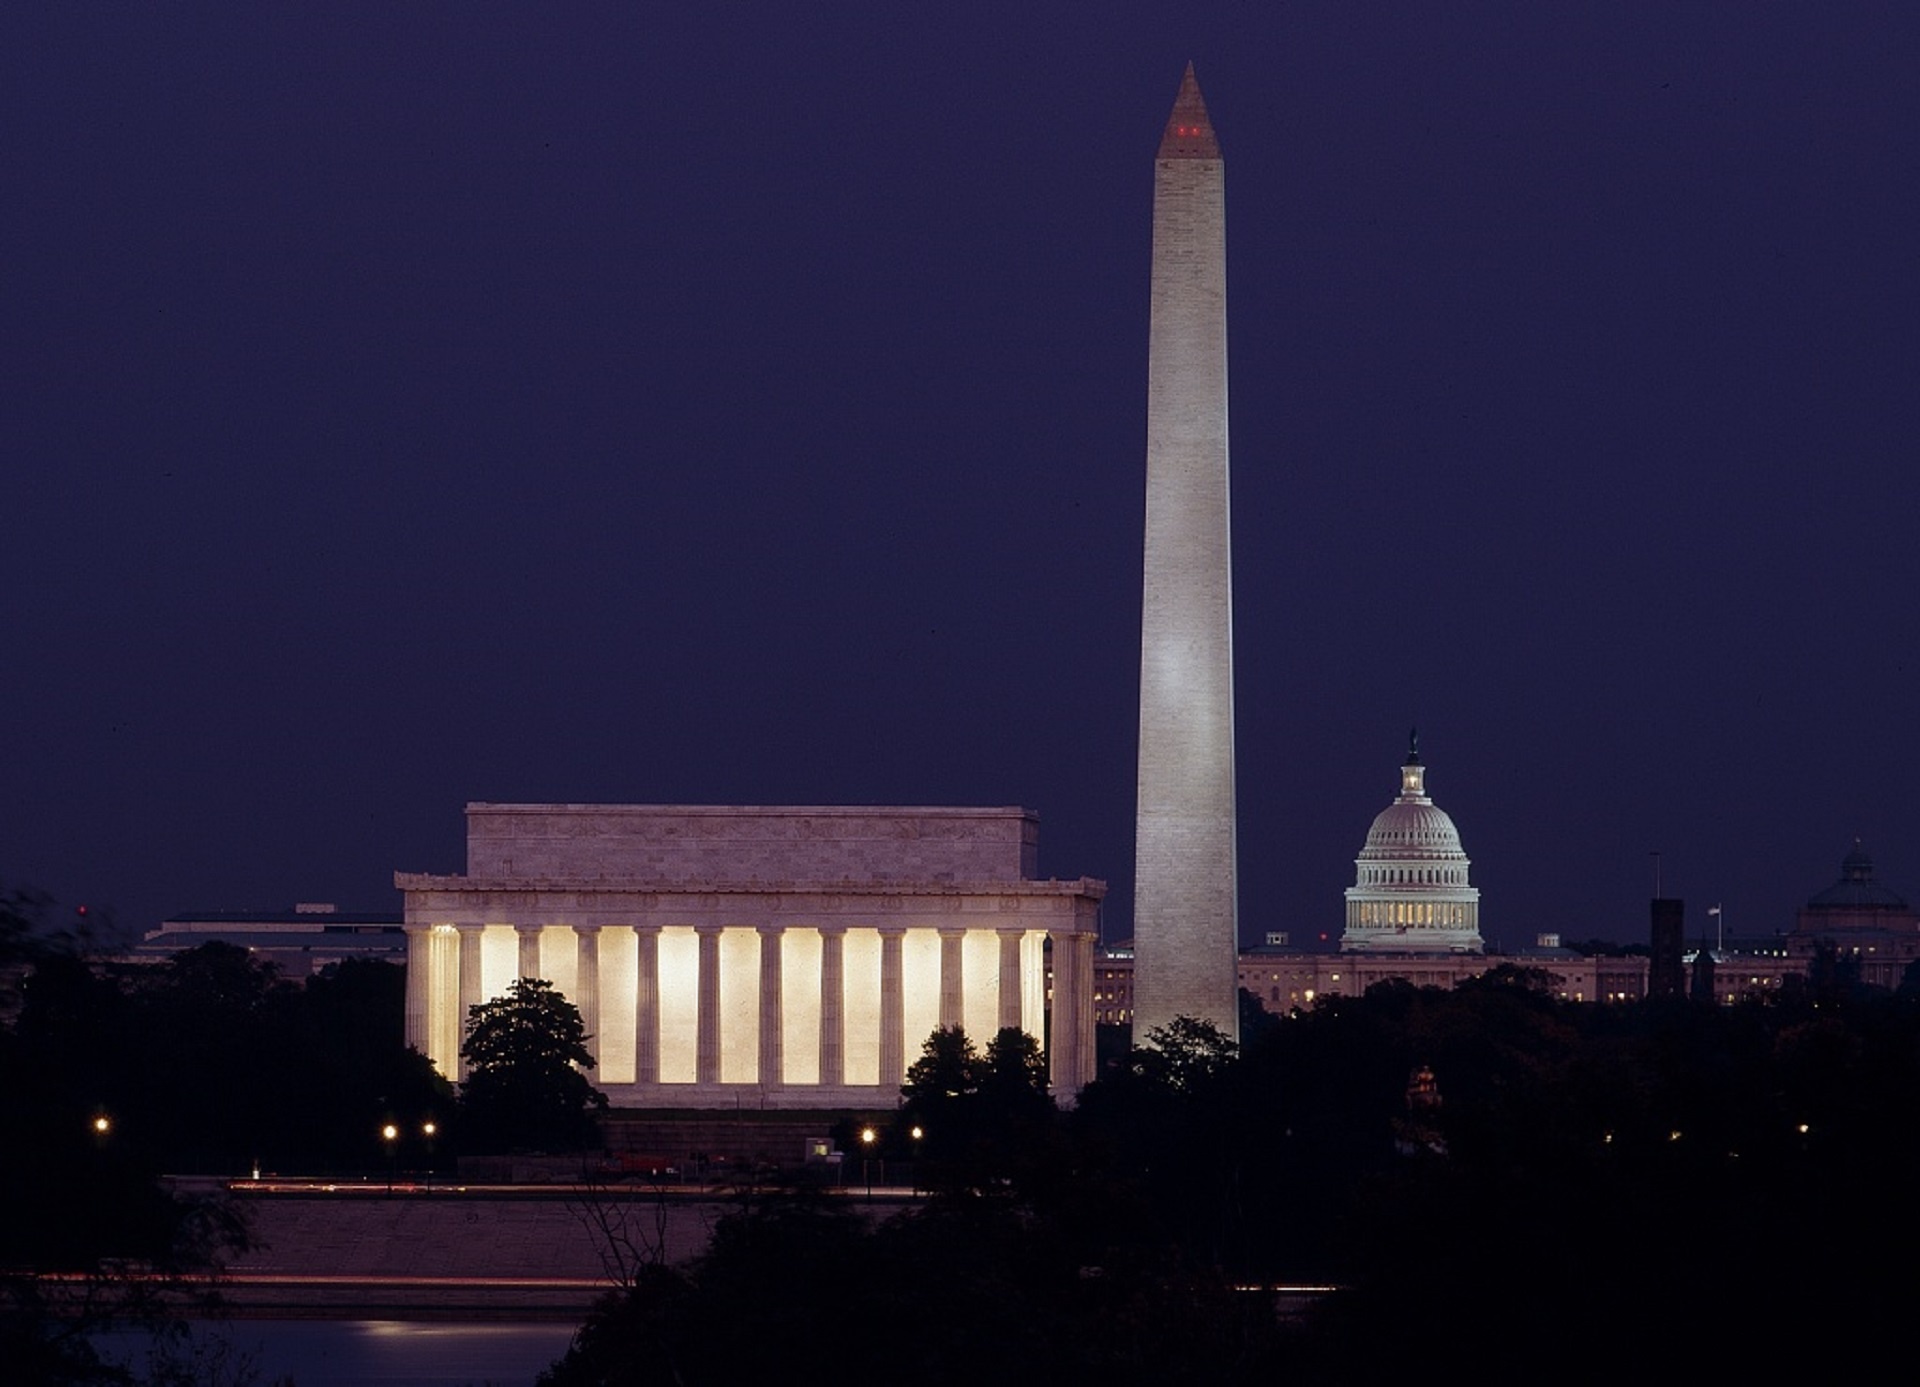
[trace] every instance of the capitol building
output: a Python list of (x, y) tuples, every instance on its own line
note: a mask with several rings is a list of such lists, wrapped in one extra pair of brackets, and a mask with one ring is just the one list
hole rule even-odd
[[(1561, 946), (1557, 934), (1538, 934), (1532, 947), (1489, 953), (1480, 930), (1480, 891), (1470, 883), (1470, 865), (1456, 824), (1428, 793), (1416, 734), (1400, 769), (1399, 794), (1374, 818), (1355, 863), (1354, 884), (1345, 891), (1345, 920), (1337, 954), (1294, 948), (1287, 932), (1268, 932), (1264, 944), (1239, 950), (1236, 980), (1270, 1012), (1283, 1015), (1328, 996), (1355, 996), (1384, 980), (1449, 989), (1505, 962), (1548, 973), (1554, 995), (1571, 1001), (1627, 1001), (1646, 995), (1647, 965), (1644, 957), (1586, 956)], [(1132, 1024), (1133, 950), (1125, 943), (1105, 948), (1094, 965), (1094, 1014), (1100, 1024)]]
[(1411, 738), (1407, 759), (1401, 769), (1401, 793), (1373, 822), (1357, 862), (1357, 883), (1346, 891), (1346, 920), (1341, 942), (1342, 952), (1415, 952), (1483, 953), (1484, 945), (1479, 930), (1479, 892), (1469, 884), (1469, 864), (1453, 821), (1426, 793), (1416, 734)]

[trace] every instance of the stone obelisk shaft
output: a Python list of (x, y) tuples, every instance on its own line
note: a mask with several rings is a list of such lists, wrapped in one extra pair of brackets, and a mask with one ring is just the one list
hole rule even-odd
[(1223, 162), (1190, 64), (1156, 158), (1152, 256), (1147, 469), (1135, 896), (1134, 1041), (1144, 1044), (1149, 1030), (1184, 1015), (1211, 1022), (1229, 1035), (1237, 1035), (1237, 911)]

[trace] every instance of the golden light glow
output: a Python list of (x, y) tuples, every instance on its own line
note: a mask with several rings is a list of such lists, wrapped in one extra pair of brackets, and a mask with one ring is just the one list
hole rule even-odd
[(813, 1084), (820, 1082), (820, 992), (822, 972), (822, 942), (818, 929), (795, 926), (784, 931), (780, 941), (782, 953), (782, 1054), (784, 1073), (786, 1083)]
[(383, 1139), (391, 1143), (399, 1137), (399, 1129), (395, 1124), (389, 1123), (380, 1128)]
[[(569, 1000), (577, 1005), (579, 998), (576, 936), (571, 928), (563, 926), (548, 926), (541, 931), (541, 950), (542, 976)], [(501, 931), (510, 943), (511, 961), (503, 961), (506, 974), (517, 973), (517, 937), (509, 927)], [(483, 978), (489, 985), (494, 981), (495, 973), (483, 968)], [(483, 942), (495, 932), (490, 928), (483, 937)], [(503, 992), (509, 978), (499, 983)]]
[(99, 1115), (94, 1118), (92, 1124), (93, 1130), (98, 1134), (104, 1135), (111, 1130), (111, 1121), (106, 1115)]
[(664, 1083), (692, 1083), (696, 1077), (696, 1019), (698, 984), (698, 940), (690, 926), (672, 926), (662, 929), (658, 942), (659, 986), (659, 1080)]
[(904, 1067), (919, 1057), (922, 1044), (939, 1024), (941, 942), (937, 931), (930, 929), (908, 929), (901, 941), (903, 997), (902, 1002), (904, 1053), (902, 1071), (880, 1076), (880, 1082), (888, 1086), (897, 1085), (904, 1079)]
[(728, 1083), (754, 1083), (760, 1081), (758, 1048), (760, 939), (756, 930), (748, 927), (726, 927), (719, 937), (719, 1007), (721, 1055), (720, 1079)]
[(635, 1081), (635, 1016), (638, 988), (638, 938), (629, 928), (602, 928), (599, 941), (599, 1013), (598, 1036), (588, 1044), (598, 1063), (592, 1081), (597, 1085)]
[(877, 1140), (877, 1131), (871, 1126), (861, 1128), (860, 1137), (863, 1146), (871, 1147)]
[(489, 925), (480, 932), (480, 965), (482, 1000), (491, 1000), (504, 996), (508, 988), (519, 976), (518, 959), (518, 934), (510, 925)]
[(989, 929), (969, 929), (962, 938), (962, 972), (964, 983), (962, 998), (962, 1023), (967, 1033), (983, 1046), (999, 1030), (999, 939), (996, 931)]
[(843, 1077), (847, 1084), (874, 1084), (879, 1082), (880, 939), (876, 930), (867, 927), (847, 930), (843, 941), (844, 1027)]

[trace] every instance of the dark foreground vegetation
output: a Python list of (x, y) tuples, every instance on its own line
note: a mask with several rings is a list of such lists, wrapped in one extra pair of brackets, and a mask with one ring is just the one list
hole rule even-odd
[[(1146, 1050), (1115, 1049), (1073, 1111), (1053, 1106), (1035, 1043), (1009, 1031), (978, 1045), (955, 1030), (930, 1036), (891, 1121), (876, 1126), (872, 1155), (909, 1165), (932, 1198), (890, 1221), (845, 1192), (747, 1190), (703, 1258), (680, 1268), (632, 1257), (548, 1385), (852, 1381), (1350, 1384), (1470, 1376), (1483, 1384), (1792, 1377), (1902, 1368), (1920, 1219), (1908, 1174), (1920, 1149), (1920, 985), (1875, 995), (1828, 958), (1804, 987), (1732, 1009), (1685, 1001), (1606, 1007), (1555, 1002), (1527, 972), (1505, 968), (1450, 993), (1386, 985), (1282, 1021), (1249, 1009), (1239, 1050), (1202, 1025), (1178, 1024)], [(400, 971), (368, 963), (292, 988), (236, 951), (210, 946), (133, 977), (101, 971), (35, 921), (36, 901), (14, 894), (0, 910), (0, 1381), (118, 1381), (92, 1360), (83, 1329), (112, 1319), (158, 1326), (246, 1236), (219, 1208), (169, 1195), (158, 1171), (403, 1170), (446, 1161), (465, 1143), (586, 1140), (595, 1099), (574, 1069), (577, 1013), (537, 989), (487, 1013), (490, 1020), (547, 1019), (500, 1048), (499, 1066), (565, 1078), (564, 1103), (517, 1083), (467, 1111), (400, 1038)], [(1339, 1285), (1303, 1323), (1275, 1316), (1276, 1286)], [(87, 1315), (47, 1314), (47, 1271), (75, 1274)], [(214, 1382), (208, 1365), (186, 1360), (153, 1380)]]
[[(1242, 1054), (1206, 1027), (1183, 1024), (1115, 1063), (1068, 1114), (1038, 1099), (1005, 1032), (981, 1055), (956, 1031), (931, 1037), (882, 1148), (918, 1161), (934, 1198), (887, 1223), (803, 1190), (746, 1203), (692, 1266), (638, 1265), (595, 1314), (546, 1385), (852, 1381), (1350, 1384), (1433, 1379), (1505, 1383), (1787, 1379), (1907, 1362), (1901, 1327), (1915, 1291), (1916, 1201), (1906, 1176), (1920, 1140), (1920, 994), (1868, 995), (1829, 964), (1809, 986), (1733, 1009), (1685, 1001), (1609, 1007), (1555, 1002), (1528, 972), (1506, 968), (1450, 993), (1387, 985), (1283, 1021), (1249, 1012)], [(1338, 1283), (1303, 1324), (1276, 1320), (1272, 1287)]]
[[(86, 940), (49, 927), (44, 900), (18, 891), (0, 893), (0, 1317), (0, 1383), (124, 1383), (127, 1375), (98, 1361), (90, 1336), (103, 1328), (138, 1328), (155, 1336), (147, 1381), (196, 1387), (253, 1380), (245, 1365), (214, 1356), (187, 1331), (189, 1317), (218, 1311), (218, 1266), (246, 1244), (246, 1229), (219, 1200), (175, 1194), (159, 1179), (163, 1171), (243, 1175), (256, 1168), (368, 1172), (434, 1157), (419, 1134), (422, 1122), (454, 1110), (452, 1091), (400, 1039), (403, 975), (388, 964), (347, 964), (301, 988), (281, 981), (239, 949), (213, 944), (181, 954), (166, 966), (118, 972), (91, 960)], [(406, 1143), (382, 1137), (383, 1127), (405, 1123)]]

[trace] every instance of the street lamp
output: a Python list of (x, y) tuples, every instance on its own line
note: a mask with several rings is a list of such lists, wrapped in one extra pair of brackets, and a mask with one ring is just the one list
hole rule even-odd
[(863, 1127), (860, 1132), (860, 1138), (863, 1150), (863, 1160), (867, 1189), (867, 1200), (871, 1202), (873, 1190), (872, 1175), (872, 1153), (879, 1134), (873, 1126), (869, 1125)]
[(916, 1124), (911, 1127), (910, 1134), (913, 1150), (913, 1163), (912, 1186), (914, 1194), (917, 1195), (919, 1183), (918, 1179), (919, 1167), (921, 1156), (921, 1144), (925, 1134), (924, 1128), (920, 1124)]
[(112, 1124), (110, 1118), (103, 1113), (94, 1117), (91, 1124), (93, 1132), (99, 1137), (104, 1137), (110, 1132)]
[(433, 1150), (434, 1140), (437, 1134), (437, 1125), (431, 1118), (422, 1123), (421, 1132), (426, 1145), (427, 1160), (425, 1184), (429, 1194), (431, 1190), (431, 1180), (433, 1172)]
[(399, 1127), (390, 1121), (381, 1128), (380, 1134), (387, 1147), (389, 1159), (389, 1176), (388, 1195), (392, 1196), (397, 1176), (397, 1142), (399, 1135)]

